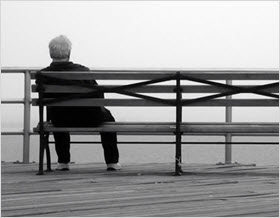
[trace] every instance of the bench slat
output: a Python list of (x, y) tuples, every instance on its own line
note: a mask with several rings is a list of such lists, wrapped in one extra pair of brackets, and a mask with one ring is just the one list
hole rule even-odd
[[(64, 102), (50, 103), (45, 106), (70, 106), (74, 107), (75, 106), (79, 107), (94, 106), (124, 106), (130, 107), (134, 106), (145, 107), (153, 106), (151, 107), (164, 106), (170, 106), (163, 103), (157, 102), (153, 102), (148, 100), (136, 99), (103, 99), (83, 98), (85, 99), (80, 99), (68, 100)], [(279, 106), (279, 103), (278, 99), (218, 99), (216, 100), (211, 100), (200, 102), (194, 103), (186, 106), (218, 106), (216, 107), (223, 106), (246, 106), (248, 107), (253, 106), (266, 107)], [(32, 106), (38, 106), (38, 99), (32, 99)]]
[(234, 124), (229, 124), (201, 125), (182, 125), (182, 128), (181, 126), (183, 132), (194, 133), (279, 133), (279, 129), (278, 125), (269, 125), (253, 124), (249, 123), (247, 124), (242, 125)]
[[(86, 93), (92, 91), (94, 90), (89, 88), (83, 87), (72, 86), (50, 85), (45, 85), (44, 88), (44, 93)], [(136, 88), (126, 89), (127, 91), (131, 91), (141, 93), (174, 93), (175, 86), (173, 85), (152, 85), (148, 86), (145, 86)], [(230, 90), (225, 88), (205, 85), (206, 86), (192, 85), (182, 85), (182, 92), (185, 93), (217, 93), (226, 91)], [(279, 87), (274, 87), (272, 88), (266, 88), (261, 90), (267, 92), (272, 93), (278, 93), (279, 91)], [(32, 92), (38, 92), (38, 85), (32, 85)], [(246, 88), (250, 88), (255, 86), (247, 86), (243, 85), (242, 86), (238, 86), (236, 87)], [(117, 87), (115, 86), (109, 85), (105, 85), (104, 87), (108, 88)]]
[[(182, 133), (243, 133), (279, 133), (279, 125), (276, 123), (182, 123), (181, 128)], [(143, 132), (141, 133), (147, 132), (151, 133), (162, 132), (169, 132), (173, 133), (176, 129), (176, 123), (136, 123), (138, 122), (130, 123), (117, 123), (108, 123), (104, 124), (99, 127), (85, 128), (59, 128), (51, 126), (45, 127), (45, 132), (65, 132), (63, 131), (72, 132)], [(40, 130), (36, 127), (33, 132), (37, 132)]]
[[(158, 79), (164, 77), (174, 76), (177, 71), (164, 71), (166, 72), (158, 71), (130, 71), (124, 72), (126, 71), (100, 71), (78, 72), (66, 72), (62, 71), (58, 73), (56, 72), (48, 72), (46, 71), (41, 74), (45, 75), (44, 74), (58, 78), (72, 80), (89, 80), (93, 79), (102, 80), (145, 80)], [(223, 71), (219, 72), (215, 71), (201, 71), (180, 71), (182, 75), (193, 77), (198, 79), (217, 80), (275, 80), (279, 80), (279, 75), (278, 71)]]

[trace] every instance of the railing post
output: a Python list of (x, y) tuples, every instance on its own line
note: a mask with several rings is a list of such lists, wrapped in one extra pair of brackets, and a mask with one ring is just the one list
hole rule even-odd
[(31, 93), (30, 89), (31, 83), (31, 78), (30, 71), (25, 71), (24, 74), (25, 79), (24, 94), (24, 121), (23, 148), (23, 163), (29, 163), (30, 144), (30, 113), (31, 105), (30, 107)]
[[(225, 148), (225, 164), (231, 164), (232, 162), (232, 144), (231, 146), (232, 138), (231, 133), (227, 133), (225, 136), (225, 143), (226, 141)], [(231, 123), (232, 121), (232, 107), (230, 106), (226, 106), (226, 110), (225, 119), (227, 123)], [(232, 85), (232, 80), (226, 80), (226, 84), (228, 85)], [(226, 99), (232, 99), (232, 96), (226, 96)]]

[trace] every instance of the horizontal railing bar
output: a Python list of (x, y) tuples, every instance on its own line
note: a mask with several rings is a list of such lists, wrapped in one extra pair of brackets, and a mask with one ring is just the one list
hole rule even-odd
[[(9, 68), (5, 69), (1, 69), (1, 73), (9, 74), (20, 73), (25, 73), (27, 71), (31, 71), (31, 69), (27, 68), (12, 68), (8, 69)], [(38, 69), (32, 69), (36, 71)]]
[[(126, 135), (130, 136), (137, 135), (143, 135), (152, 136), (150, 135), (156, 136), (160, 136), (164, 135), (168, 136), (172, 136), (175, 134), (171, 132), (160, 133), (162, 132), (155, 133), (139, 132), (119, 132), (116, 134), (124, 136)], [(278, 137), (279, 135), (279, 133), (231, 133), (232, 136), (237, 137), (244, 137), (248, 136), (261, 137), (265, 136)], [(225, 133), (183, 133), (184, 136), (224, 136), (227, 134)], [(97, 132), (71, 132), (71, 135), (98, 135), (101, 133)], [(21, 136), (23, 135), (23, 132), (7, 132), (3, 131), (2, 133), (1, 131), (1, 135), (6, 136), (12, 136), (16, 135)], [(31, 135), (38, 135), (38, 133), (36, 132), (31, 131), (30, 134)], [(49, 134), (52, 135), (52, 133)]]
[[(70, 86), (52, 85), (45, 85), (44, 88), (44, 93), (86, 93), (90, 91), (92, 91), (92, 89), (85, 87)], [(181, 86), (183, 94), (184, 93), (215, 93), (220, 92), (227, 91), (230, 90), (225, 88), (219, 87), (205, 85), (203, 86), (195, 85), (183, 85)], [(135, 92), (150, 93), (175, 93), (174, 90), (176, 86), (174, 85), (149, 85), (151, 86), (146, 86), (126, 89), (126, 90), (130, 90)], [(261, 90), (264, 91), (274, 93), (278, 93), (279, 91), (279, 87), (273, 87), (269, 88), (266, 88)], [(38, 85), (32, 85), (32, 92), (38, 92)], [(251, 88), (256, 86), (241, 85), (239, 86), (235, 86), (237, 87), (246, 88), (246, 89)], [(104, 87), (109, 89), (118, 86), (108, 85), (101, 85)]]
[[(121, 135), (127, 135), (131, 136), (136, 135), (145, 135), (149, 136), (152, 135), (160, 136), (165, 135), (172, 136), (175, 134), (172, 132), (119, 132), (116, 134)], [(226, 134), (222, 133), (215, 133), (207, 134), (203, 133), (199, 134), (200, 133), (193, 133), (187, 134), (189, 133), (184, 133), (184, 135), (188, 135), (199, 136), (203, 135), (208, 136), (223, 136)], [(95, 132), (70, 132), (72, 136), (73, 135), (97, 135), (101, 134), (97, 131)], [(1, 132), (1, 135), (7, 135), (5, 136), (12, 135), (23, 135), (23, 132)], [(275, 134), (267, 134), (263, 135), (259, 134), (261, 136), (278, 136)], [(38, 135), (38, 133), (36, 132), (30, 132), (30, 135)], [(50, 132), (50, 135), (52, 135), (52, 132)], [(249, 133), (248, 133), (249, 135), (251, 134)], [(247, 134), (246, 135), (247, 137)]]
[[(92, 67), (90, 72), (99, 73), (121, 73), (119, 72), (128, 73), (168, 73), (172, 72), (172, 73), (180, 71), (180, 72), (185, 73), (217, 73), (235, 73), (233, 72), (240, 73), (264, 73), (266, 74), (271, 73), (276, 74), (280, 71), (276, 68), (272, 69), (248, 69), (242, 69), (238, 68), (232, 69), (222, 69), (218, 68), (212, 69), (185, 69), (179, 68), (165, 69), (167, 68), (161, 69), (113, 69), (105, 68), (101, 69), (101, 68), (97, 69)], [(31, 78), (34, 79), (34, 73), (38, 71), (44, 67), (2, 67), (1, 69), (1, 73), (23, 73), (26, 71), (30, 71), (31, 73)], [(262, 78), (265, 79), (267, 78)]]
[[(181, 125), (184, 126), (203, 126), (201, 125), (208, 126), (221, 126), (219, 127), (228, 126), (239, 127), (251, 125), (252, 126), (273, 126), (278, 127), (278, 122), (232, 122), (228, 123), (224, 122), (182, 122)], [(174, 126), (177, 124), (174, 122), (148, 122), (140, 121), (142, 122), (130, 121), (125, 122), (121, 121), (116, 121), (118, 122), (107, 122), (103, 124), (98, 127), (90, 127), (87, 129), (97, 128), (101, 128), (101, 127), (105, 128), (109, 126), (136, 126), (136, 125), (143, 126), (159, 126), (157, 125), (164, 126)], [(53, 125), (48, 123), (46, 127), (47, 128), (55, 128)], [(75, 127), (78, 128), (84, 128), (82, 127)], [(60, 128), (65, 128), (63, 127), (57, 127)]]
[[(25, 100), (20, 98), (21, 99), (16, 98), (18, 99), (14, 98), (16, 99), (12, 98), (14, 99), (2, 99), (1, 102), (3, 104), (18, 104), (25, 103)], [(31, 99), (30, 101), (30, 105), (32, 103)]]
[[(126, 69), (91, 69), (88, 71), (74, 71), (77, 72), (89, 72), (104, 73), (104, 72), (113, 73), (154, 73), (152, 72), (159, 73), (171, 73), (175, 72), (190, 73), (194, 73), (192, 72), (199, 73), (232, 73), (236, 72), (241, 73), (254, 73), (252, 74), (259, 73), (272, 73), (279, 72), (279, 70), (277, 69), (247, 69), (230, 69), (232, 70), (224, 69), (184, 69), (179, 68), (175, 69)], [(22, 70), (31, 70), (32, 72), (37, 71), (40, 69), (36, 69), (22, 68)], [(68, 71), (59, 71), (62, 72), (70, 72)], [(52, 72), (50, 71), (43, 71), (46, 72)], [(12, 69), (7, 69), (10, 70)]]
[[(22, 135), (25, 133), (22, 131), (1, 131), (1, 135)], [(30, 130), (29, 135), (38, 135), (38, 133), (36, 132), (31, 131)]]
[[(135, 99), (103, 99), (85, 98), (82, 99), (73, 99), (55, 103), (43, 104), (46, 106), (66, 106), (77, 107), (100, 106), (122, 106), (131, 107), (135, 106), (144, 107), (153, 106), (151, 107), (164, 106), (173, 106), (159, 102), (154, 102), (149, 100)], [(214, 100), (209, 100), (201, 102), (192, 103), (184, 106), (192, 107), (203, 106), (213, 106), (218, 107), (223, 106), (232, 106), (249, 107), (253, 106), (266, 107), (272, 107), (279, 106), (279, 102), (278, 99), (218, 99)], [(38, 106), (38, 99), (32, 99), (32, 106)], [(168, 100), (173, 100), (172, 98)]]
[[(180, 144), (196, 144), (207, 145), (205, 144), (214, 145), (218, 144), (217, 145), (231, 144), (242, 145), (240, 144), (249, 145), (261, 145), (265, 144), (270, 145), (276, 145), (280, 143), (278, 142), (183, 142)], [(119, 141), (118, 144), (174, 144), (177, 142), (165, 142), (147, 141)], [(101, 142), (99, 141), (72, 141), (69, 143), (74, 144), (101, 144)], [(56, 143), (53, 141), (48, 142), (51, 144), (52, 144)]]
[[(231, 126), (237, 125), (235, 126), (243, 125), (245, 126), (249, 124), (254, 125), (264, 125), (262, 126), (268, 125), (266, 126), (274, 125), (278, 125), (278, 122), (233, 122), (229, 123), (223, 122), (182, 122), (181, 125), (193, 125), (191, 126), (200, 125), (233, 125)], [(134, 121), (119, 121), (115, 122), (107, 122), (104, 124), (102, 125), (108, 125), (112, 126), (117, 125), (117, 126), (122, 125), (128, 126), (129, 125), (152, 125), (150, 126), (157, 125), (176, 125), (176, 123), (174, 122), (157, 122), (159, 121), (152, 122), (148, 122), (142, 121), (138, 122)], [(50, 125), (52, 125), (51, 123)]]
[[(94, 67), (90, 67), (88, 68), (92, 71), (103, 72), (148, 72), (152, 71), (159, 72), (164, 72), (169, 71), (167, 72), (173, 71), (171, 72), (184, 71), (193, 71), (214, 72), (230, 72), (234, 71), (243, 72), (262, 72), (279, 71), (279, 69), (277, 68), (130, 68), (118, 68), (114, 67), (114, 68), (102, 67), (98, 67), (98, 68)], [(12, 70), (16, 70), (27, 71), (25, 70), (33, 71), (37, 71), (44, 68), (44, 66), (35, 67), (29, 66), (31, 67), (21, 66), (23, 67), (11, 66), (4, 66), (0, 68), (2, 72), (8, 72)]]
[(23, 135), (24, 134), (23, 131), (11, 131), (9, 132), (1, 131), (1, 135)]
[[(34, 71), (38, 71), (44, 67), (1, 67), (1, 73), (16, 73), (14, 72), (19, 73), (28, 71), (32, 72), (30, 71), (36, 72)], [(269, 69), (272, 70), (274, 69)]]

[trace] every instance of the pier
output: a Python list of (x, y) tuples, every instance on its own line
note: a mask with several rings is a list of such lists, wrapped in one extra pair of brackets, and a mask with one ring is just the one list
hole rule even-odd
[[(224, 162), (221, 156), (221, 164), (196, 164), (182, 163), (183, 176), (174, 176), (174, 163), (155, 163), (139, 164), (123, 163), (123, 169), (115, 172), (106, 171), (105, 163), (70, 164), (71, 170), (62, 172), (57, 171), (47, 172), (41, 176), (36, 176), (38, 169), (38, 163), (30, 163), (30, 136), (38, 134), (32, 131), (31, 116), (31, 83), (32, 69), (5, 69), (1, 72), (8, 74), (15, 73), (24, 74), (24, 99), (1, 99), (2, 104), (23, 104), (23, 131), (2, 131), (1, 136), (22, 136), (23, 142), (17, 151), (22, 154), (22, 159), (16, 163), (2, 162), (2, 184), (1, 215), (7, 217), (15, 217), (19, 216), (36, 217), (41, 216), (46, 217), (70, 216), (113, 217), (148, 216), (189, 217), (198, 216), (202, 217), (231, 216), (268, 217), (266, 216), (279, 217), (279, 166), (248, 165), (238, 164), (232, 158), (232, 144), (278, 144), (278, 142), (233, 142), (232, 137), (236, 133), (229, 133), (217, 134), (224, 136), (224, 142), (202, 142), (206, 144), (225, 144)], [(222, 115), (227, 125), (232, 123), (232, 105), (225, 105)], [(252, 134), (256, 136), (278, 136), (278, 132), (272, 132)], [(270, 72), (273, 78), (262, 78), (278, 80), (279, 72), (274, 70)], [(226, 85), (231, 84), (232, 80), (225, 80)], [(278, 93), (278, 86), (271, 91)], [(228, 95), (225, 100), (232, 100)], [(252, 99), (256, 102), (263, 99)], [(201, 135), (208, 135), (207, 131)], [(215, 123), (208, 122), (213, 126)], [(56, 165), (52, 165), (53, 170)]]
[(123, 169), (115, 172), (106, 171), (104, 163), (78, 164), (70, 164), (71, 170), (62, 172), (58, 171), (49, 172), (42, 176), (36, 176), (38, 163), (24, 164), (2, 163), (2, 216), (46, 216), (50, 217), (57, 216), (90, 216), (94, 217), (131, 216), (178, 216), (182, 217), (199, 216), (246, 216), (253, 217), (264, 216), (279, 217), (279, 166), (261, 166), (232, 164), (228, 165), (183, 164), (183, 176), (173, 176), (174, 163), (123, 164)]
[[(1, 97), (2, 110), (1, 129), (1, 217), (180, 217), (279, 217), (279, 74), (279, 1), (188, 1), (3, 1), (1, 13), (2, 68)], [(70, 164), (70, 170), (56, 171), (57, 162)], [(114, 170), (109, 164), (119, 162), (122, 170)], [(68, 156), (68, 144), (72, 148)]]

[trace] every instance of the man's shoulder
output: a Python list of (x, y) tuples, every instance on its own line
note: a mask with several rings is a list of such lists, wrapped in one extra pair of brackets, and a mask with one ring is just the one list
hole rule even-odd
[(91, 70), (87, 67), (80, 64), (75, 63), (71, 63), (70, 68), (72, 69), (70, 70), (77, 71), (89, 71)]
[(50, 66), (46, 67), (40, 70), (41, 71), (51, 71)]
[(40, 70), (43, 71), (87, 71), (91, 70), (89, 68), (84, 66), (80, 64), (78, 64), (71, 62), (53, 62), (47, 67)]

